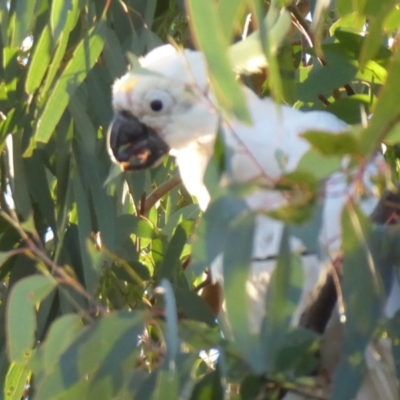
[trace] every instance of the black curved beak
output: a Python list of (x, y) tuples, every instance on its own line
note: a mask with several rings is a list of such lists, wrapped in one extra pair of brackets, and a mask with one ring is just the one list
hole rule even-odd
[(127, 111), (122, 111), (115, 114), (108, 131), (107, 144), (108, 150), (114, 162), (121, 164), (124, 170), (138, 170), (156, 166), (169, 151), (169, 147), (154, 130), (143, 124), (135, 117)]

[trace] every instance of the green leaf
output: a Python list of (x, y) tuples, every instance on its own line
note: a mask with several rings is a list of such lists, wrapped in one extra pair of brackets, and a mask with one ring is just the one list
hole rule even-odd
[[(345, 48), (341, 43), (331, 43), (321, 46), (324, 53), (324, 59), (327, 64), (325, 66), (317, 65), (313, 67), (306, 80), (299, 84), (297, 92), (298, 98), (303, 101), (317, 101), (321, 95), (329, 98), (334, 90), (352, 81), (358, 71), (358, 62), (353, 54), (349, 54), (349, 50)], [(310, 51), (311, 55), (315, 55), (313, 51)]]
[(25, 389), (26, 384), (31, 374), (31, 371), (25, 365), (17, 363), (12, 363), (10, 366), (6, 377), (4, 389), (4, 400), (19, 400), (23, 397), (23, 393)]
[(190, 16), (194, 36), (199, 46), (203, 50), (210, 72), (210, 80), (219, 103), (229, 114), (233, 114), (241, 120), (250, 123), (251, 120), (243, 92), (236, 80), (229, 61), (227, 54), (228, 43), (220, 26), (218, 10), (215, 3), (201, 0), (189, 0), (187, 5)]
[[(36, 303), (41, 301), (50, 294), (56, 285), (56, 281), (50, 276), (35, 275), (31, 277), (25, 278), (19, 281), (12, 289), (8, 305), (7, 328), (8, 348), (10, 359), (15, 362), (20, 363), (24, 363), (29, 359), (34, 343), (34, 334), (36, 326), (35, 310), (34, 308)], [(21, 329), (21, 315), (24, 315), (23, 324), (23, 329)]]
[(365, 16), (355, 13), (351, 13), (345, 15), (332, 24), (330, 28), (330, 34), (335, 35), (337, 30), (348, 32), (357, 33), (361, 32), (365, 23)]
[(388, 73), (386, 83), (381, 93), (368, 127), (362, 133), (360, 139), (360, 147), (362, 154), (367, 155), (375, 152), (380, 144), (389, 133), (395, 123), (397, 123), (400, 118), (399, 108), (397, 105), (398, 95), (400, 88), (400, 82), (398, 78), (400, 74), (400, 51), (396, 51), (393, 57)]
[[(107, 363), (108, 357), (112, 357), (112, 352), (118, 344), (121, 339), (124, 343), (125, 349), (124, 353), (119, 352), (120, 356), (119, 360), (114, 360), (112, 365), (108, 366), (105, 371), (111, 373), (111, 379), (116, 379), (121, 372), (120, 366), (137, 348), (138, 334), (143, 328), (144, 314), (140, 313), (121, 312), (117, 312), (106, 316), (82, 330), (78, 336), (68, 347), (63, 353), (57, 366), (52, 373), (46, 375), (40, 385), (37, 395), (39, 399), (47, 399), (58, 398), (65, 391), (85, 381), (90, 383), (92, 378), (96, 373), (100, 373)], [(89, 379), (85, 378), (89, 375)], [(84, 390), (88, 390), (87, 386)]]
[(59, 41), (55, 48), (54, 54), (50, 63), (48, 66), (48, 71), (44, 78), (43, 84), (41, 88), (41, 93), (43, 97), (43, 104), (45, 104), (44, 101), (47, 100), (46, 98), (48, 91), (51, 86), (58, 71), (68, 45), (69, 33), (67, 30), (62, 33)]
[(177, 313), (175, 297), (173, 291), (172, 287), (169, 281), (165, 278), (161, 280), (160, 287), (160, 293), (162, 293), (164, 297), (165, 301), (166, 326), (165, 339), (167, 348), (165, 358), (165, 365), (166, 369), (172, 372), (175, 370), (175, 366), (176, 358), (178, 353), (179, 345), (177, 321)]
[[(344, 251), (343, 274), (343, 284), (342, 289), (347, 315), (346, 327), (352, 330), (353, 336), (351, 339), (355, 345), (358, 340), (354, 331), (364, 335), (364, 340), (368, 340), (365, 336), (372, 332), (376, 318), (379, 316), (382, 304), (383, 287), (378, 267), (382, 264), (385, 265), (383, 257), (384, 254), (383, 249), (376, 248), (381, 242), (384, 247), (385, 237), (381, 232), (377, 237), (373, 235), (371, 223), (369, 220), (355, 204), (348, 202), (343, 211), (342, 218), (343, 246)], [(368, 297), (363, 296), (363, 293), (369, 293)]]
[(13, 144), (12, 148), (13, 158), (12, 158), (14, 162), (13, 167), (13, 176), (10, 177), (10, 184), (14, 202), (15, 202), (16, 210), (22, 217), (23, 221), (27, 219), (31, 216), (32, 208), (31, 201), (27, 184), (24, 161), (22, 157), (22, 132), (17, 132), (19, 133), (13, 135)]
[[(60, 372), (56, 371), (58, 372), (55, 379), (51, 383), (50, 390), (48, 385), (43, 387), (46, 389), (42, 389), (42, 387), (39, 387), (36, 394), (40, 399), (45, 400), (59, 400), (82, 399), (87, 398), (88, 388), (90, 382), (86, 380), (79, 382), (75, 385), (70, 388), (66, 389), (59, 389), (60, 387), (63, 388), (63, 377)], [(53, 396), (53, 392), (57, 393), (56, 397)]]
[(400, 26), (400, 8), (396, 7), (395, 6), (388, 14), (385, 19), (383, 23), (383, 27), (385, 31), (385, 32), (389, 32), (397, 30)]
[[(82, 87), (82, 91), (78, 90), (76, 94), (71, 97), (68, 107), (68, 110), (73, 118), (76, 128), (77, 133), (74, 135), (79, 145), (79, 147), (76, 152), (82, 160), (82, 164), (86, 163), (86, 158), (91, 156), (94, 152), (96, 147), (96, 139), (97, 133), (92, 121), (86, 111), (86, 106), (85, 102), (82, 98), (84, 93)], [(87, 171), (88, 165), (81, 165), (82, 175)]]
[(227, 41), (230, 42), (232, 34), (233, 34), (237, 24), (237, 20), (238, 14), (244, 11), (245, 3), (241, 0), (222, 0), (218, 2), (218, 8), (220, 23), (220, 27), (223, 34)]
[(30, 158), (24, 159), (25, 171), (29, 191), (33, 200), (38, 206), (38, 207), (45, 218), (47, 223), (54, 232), (56, 227), (54, 204), (49, 187), (49, 181), (46, 172), (44, 160), (44, 155), (42, 151), (36, 149)]
[(375, 102), (376, 104), (375, 98), (368, 95), (362, 94), (356, 94), (349, 97), (341, 98), (330, 104), (325, 108), (325, 110), (334, 114), (342, 120), (349, 124), (360, 124), (362, 121), (362, 112), (369, 116), (371, 108), (374, 107)]
[(253, 374), (249, 374), (242, 380), (240, 388), (241, 400), (250, 399), (255, 399), (261, 392), (264, 388), (263, 376)]
[[(306, 152), (303, 156), (298, 163), (297, 170), (312, 173), (314, 177), (318, 180), (324, 179), (334, 172), (339, 170), (341, 165), (341, 158), (332, 156), (328, 157), (317, 150), (313, 148)], [(317, 164), (319, 168), (314, 168)]]
[(247, 209), (246, 203), (242, 200), (228, 195), (220, 197), (209, 205), (197, 229), (195, 241), (193, 244), (191, 269), (197, 274), (199, 274), (212, 263), (219, 253), (221, 253), (225, 246), (227, 233), (230, 224), (234, 218)]
[(208, 191), (208, 193), (212, 194), (213, 198), (211, 201), (215, 198), (219, 196), (224, 189), (221, 190), (221, 180), (224, 173), (228, 170), (229, 166), (227, 159), (226, 149), (224, 141), (223, 134), (219, 128), (217, 136), (214, 143), (213, 153), (208, 162), (204, 175), (203, 181)]
[(235, 43), (228, 48), (228, 54), (234, 70), (239, 73), (248, 74), (268, 65), (268, 61), (265, 57), (263, 49), (260, 42), (260, 34), (258, 30), (250, 35), (244, 40), (239, 41)]
[(12, 43), (12, 47), (19, 47), (22, 43), (25, 38), (29, 35), (34, 19), (34, 15), (36, 0), (16, 0), (15, 17), (15, 24), (14, 35)]
[(268, 66), (270, 60), (266, 58), (264, 49), (262, 45), (260, 37), (266, 36), (269, 43), (269, 45), (275, 52), (286, 36), (287, 30), (290, 26), (291, 20), (290, 14), (283, 9), (279, 16), (274, 22), (268, 24), (268, 32), (257, 30), (244, 39), (235, 43), (228, 48), (228, 54), (233, 66), (234, 70), (239, 73), (248, 74), (258, 71), (262, 68)]
[(200, 210), (198, 204), (190, 204), (190, 205), (180, 208), (173, 213), (168, 219), (168, 221), (162, 229), (162, 234), (167, 236), (170, 239), (174, 231), (178, 225), (182, 220), (195, 220), (200, 214)]
[(91, 380), (86, 397), (101, 400), (101, 399), (108, 400), (112, 398), (124, 399), (128, 400), (132, 398), (132, 393), (129, 393), (126, 387), (128, 382), (132, 376), (132, 365), (136, 364), (139, 357), (140, 351), (134, 339), (140, 336), (143, 331), (143, 327), (141, 323), (136, 323), (129, 329), (114, 340), (114, 345), (104, 361), (96, 372)]
[(76, 175), (73, 180), (73, 188), (75, 199), (77, 206), (79, 239), (80, 255), (83, 266), (84, 279), (86, 288), (89, 293), (94, 293), (101, 273), (101, 270), (95, 268), (89, 254), (87, 244), (87, 240), (89, 240), (92, 230), (92, 225), (89, 201), (81, 177)]
[[(61, 356), (68, 348), (82, 331), (83, 327), (81, 318), (76, 314), (67, 314), (57, 319), (51, 326), (44, 344), (43, 353), (43, 362), (40, 367), (41, 370), (47, 374), (51, 374), (57, 366)], [(63, 341), (59, 341), (60, 337), (62, 337)]]
[[(371, 60), (367, 62), (363, 69), (360, 69), (358, 58), (364, 40), (361, 36), (350, 33), (336, 30), (335, 35), (340, 41), (335, 43), (328, 43), (323, 45), (324, 59), (327, 64), (325, 66), (315, 65), (305, 80), (303, 79), (298, 87), (297, 94), (300, 99), (304, 101), (317, 101), (322, 95), (329, 99), (335, 89), (350, 83), (356, 79), (368, 82), (373, 86), (384, 82), (387, 76), (385, 68), (381, 64), (386, 62), (390, 56), (390, 51), (386, 48), (380, 46), (376, 56), (377, 60)], [(315, 55), (313, 50), (309, 50), (310, 55)]]
[(222, 385), (222, 378), (220, 375), (220, 368), (217, 368), (216, 370), (209, 373), (204, 376), (195, 386), (192, 393), (190, 400), (218, 399), (224, 399), (224, 389)]
[(73, 183), (69, 176), (72, 172), (70, 163), (71, 157), (71, 149), (69, 136), (71, 137), (73, 130), (72, 120), (68, 114), (64, 114), (64, 115), (60, 122), (56, 131), (55, 143), (57, 154), (55, 169), (55, 175), (57, 179), (56, 196), (57, 201), (56, 203), (57, 225), (55, 233), (58, 240), (57, 248), (54, 257), (54, 258), (57, 263), (59, 257), (66, 231), (67, 222), (69, 222), (68, 217), (72, 202), (72, 187)]
[(48, 142), (70, 99), (91, 68), (92, 68), (103, 47), (104, 42), (101, 36), (102, 32), (103, 22), (100, 22), (98, 25), (90, 30), (87, 37), (83, 38), (77, 46), (71, 59), (68, 63), (49, 96), (41, 113), (35, 132), (36, 141), (46, 143)]
[(0, 267), (11, 257), (16, 254), (15, 253), (13, 250), (9, 250), (11, 251), (1, 252), (0, 253)]
[(253, 0), (252, 4), (256, 20), (259, 26), (260, 36), (260, 40), (264, 54), (268, 61), (269, 71), (269, 85), (274, 98), (280, 102), (283, 100), (283, 90), (282, 81), (280, 73), (280, 68), (278, 64), (277, 51), (289, 30), (291, 25), (291, 18), (289, 12), (277, 1), (271, 1), (266, 18), (264, 18), (263, 9), (263, 2), (257, 0)]
[(279, 339), (281, 345), (277, 353), (275, 349), (271, 349), (277, 354), (275, 367), (277, 371), (281, 371), (298, 376), (313, 374), (318, 364), (317, 353), (320, 339), (318, 334), (308, 329), (297, 328), (283, 333), (282, 339)]
[(131, 228), (133, 233), (137, 236), (141, 238), (145, 238), (152, 239), (159, 237), (158, 236), (157, 230), (155, 228), (150, 222), (150, 221), (142, 217), (132, 216), (128, 217), (132, 222)]
[(254, 312), (250, 307), (250, 300), (246, 288), (246, 283), (249, 276), (252, 252), (254, 230), (255, 228), (255, 216), (250, 214), (238, 217), (230, 224), (229, 229), (226, 235), (226, 242), (224, 250), (223, 265), (223, 273), (224, 283), (223, 287), (229, 323), (236, 345), (246, 360), (256, 372), (260, 373), (264, 371), (265, 362), (260, 351), (260, 344), (253, 332), (257, 329), (249, 324), (254, 323), (254, 318), (249, 318), (249, 313)]
[(289, 243), (288, 229), (285, 226), (282, 235), (277, 264), (272, 274), (268, 288), (266, 303), (266, 313), (261, 335), (265, 362), (268, 370), (275, 370), (279, 352), (283, 347), (283, 341), (289, 328), (292, 316), (299, 301), (301, 293), (302, 281), (302, 264), (300, 255), (291, 254)]
[(348, 154), (357, 154), (359, 151), (359, 147), (358, 142), (355, 136), (350, 133), (329, 133), (313, 131), (309, 131), (300, 135), (313, 145), (312, 146), (323, 155), (328, 156), (342, 156)]
[(212, 312), (211, 309), (198, 294), (191, 290), (187, 288), (176, 287), (174, 290), (175, 295), (178, 309), (180, 309), (184, 314), (185, 318), (186, 318), (203, 322), (211, 326), (215, 326), (215, 317)]
[(394, 145), (400, 142), (400, 123), (396, 123), (390, 130), (389, 134), (386, 136), (384, 140), (385, 144), (392, 145)]
[(157, 275), (159, 278), (165, 278), (171, 281), (175, 285), (178, 283), (180, 267), (181, 265), (180, 259), (184, 246), (188, 239), (188, 235), (183, 226), (186, 223), (184, 222), (177, 227), (165, 253), (163, 261), (157, 271)]
[(179, 398), (179, 375), (175, 372), (169, 371), (163, 369), (158, 372), (156, 384), (154, 388), (153, 393), (150, 400), (155, 400), (174, 399)]
[(146, 5), (144, 13), (144, 20), (147, 26), (151, 29), (155, 15), (157, 4), (157, 0), (150, 0), (145, 2)]
[(127, 61), (117, 37), (114, 31), (107, 27), (106, 26), (104, 37), (104, 56), (106, 64), (110, 73), (113, 78), (117, 78), (123, 75), (127, 70)]
[(34, 45), (33, 53), (30, 59), (29, 67), (25, 85), (26, 92), (29, 94), (33, 94), (40, 85), (42, 81), (50, 62), (53, 49), (51, 38), (51, 34), (49, 26), (45, 26), (40, 36), (37, 41)]
[(54, 43), (57, 43), (61, 35), (67, 24), (68, 13), (72, 11), (73, 7), (73, 0), (65, 0), (63, 1), (52, 1), (51, 6), (50, 23), (51, 31)]
[(96, 147), (96, 133), (93, 124), (78, 97), (78, 92), (71, 100), (69, 107), (77, 128), (76, 138), (80, 145), (74, 147), (74, 151), (77, 157), (77, 163), (80, 174), (82, 176), (85, 187), (89, 189), (90, 195), (96, 215), (102, 240), (109, 251), (114, 251), (115, 247), (115, 214), (111, 211), (114, 209), (112, 199), (104, 189), (103, 185), (106, 178), (98, 159), (98, 155), (93, 153)]
[(286, 222), (297, 224), (302, 224), (309, 219), (314, 209), (318, 195), (319, 185), (313, 174), (314, 173), (307, 172), (298, 168), (298, 169), (290, 173), (283, 175), (275, 184), (277, 190), (285, 190), (291, 196), (291, 200), (288, 204), (271, 211), (267, 210), (265, 214), (273, 218), (279, 219)]
[[(400, 380), (400, 311), (398, 311), (389, 322), (388, 325), (388, 332), (389, 336), (392, 341), (391, 343), (395, 366), (397, 379)], [(400, 395), (400, 388), (398, 388), (398, 392)]]
[[(382, 311), (383, 303), (383, 288), (378, 266), (382, 263), (387, 266), (387, 260), (382, 258), (382, 251), (385, 247), (378, 246), (380, 238), (372, 235), (372, 224), (356, 205), (349, 201), (343, 211), (342, 218), (343, 246), (344, 250), (342, 292), (346, 315), (345, 330), (345, 338), (343, 346), (343, 355), (334, 375), (332, 397), (339, 400), (351, 398), (355, 395), (361, 383), (365, 368), (364, 353)], [(343, 382), (348, 382), (344, 386)]]
[(106, 68), (102, 67), (97, 64), (90, 72), (87, 78), (87, 85), (91, 108), (93, 109), (101, 125), (104, 129), (108, 126), (112, 118), (112, 108), (110, 107), (111, 101), (111, 92), (109, 89), (112, 84), (112, 80), (107, 71)]
[(192, 348), (197, 351), (203, 350), (206, 351), (213, 347), (217, 346), (220, 340), (220, 333), (218, 327), (210, 327), (206, 324), (195, 321), (186, 320), (182, 320), (179, 324), (179, 336), (186, 344)]
[(143, 194), (150, 193), (152, 192), (150, 170), (142, 170), (144, 171), (130, 172), (132, 173), (125, 172), (124, 177), (128, 185), (130, 194), (131, 194), (136, 210), (140, 209), (141, 202)]
[(279, 73), (281, 77), (282, 83), (282, 98), (285, 104), (293, 104), (295, 101), (296, 78), (295, 74), (295, 70), (293, 60), (293, 49), (291, 44), (285, 43), (280, 49), (277, 56), (277, 60), (279, 67)]
[(368, 16), (368, 32), (360, 56), (360, 68), (363, 69), (366, 64), (366, 62), (375, 56), (382, 42), (383, 30), (383, 25), (384, 21), (396, 4), (398, 3), (397, 0), (389, 0), (382, 2), (376, 2), (367, 1), (366, 12)]
[[(346, 53), (352, 57), (354, 56), (358, 60), (361, 50), (365, 42), (365, 36), (362, 36), (359, 32), (355, 33), (349, 32), (342, 30), (337, 29), (334, 33), (335, 37), (339, 40), (341, 47), (350, 51), (350, 53)], [(383, 65), (385, 65), (390, 59), (392, 55), (392, 52), (387, 46), (381, 45), (378, 52), (373, 58), (373, 60), (377, 61)]]
[(0, 3), (0, 28), (1, 26), (0, 33), (0, 37), (3, 43), (7, 43), (7, 31), (9, 19), (9, 15), (10, 11), (8, 6), (7, 8), (7, 1), (9, 0), (1, 0)]
[(336, 10), (338, 11), (339, 15), (345, 15), (357, 10), (357, 5), (358, 1), (354, 2), (349, 2), (346, 0), (337, 0), (336, 3)]

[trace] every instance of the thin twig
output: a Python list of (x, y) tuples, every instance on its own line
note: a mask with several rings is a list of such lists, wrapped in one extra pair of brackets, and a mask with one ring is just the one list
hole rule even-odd
[[(295, 5), (290, 5), (286, 8), (291, 14), (293, 20), (295, 24), (299, 29), (302, 34), (306, 39), (310, 47), (315, 48), (315, 39), (314, 35), (309, 26), (307, 22), (303, 16)], [(322, 66), (326, 66), (327, 64), (325, 60), (320, 57), (316, 56), (317, 60), (319, 61)]]
[(353, 89), (350, 85), (351, 84), (345, 84), (344, 87), (346, 91), (346, 94), (349, 96), (351, 96), (355, 94), (354, 90)]
[(320, 94), (319, 96), (318, 94), (318, 99), (325, 105), (329, 105), (330, 103), (325, 96)]
[(106, 17), (106, 15), (111, 4), (111, 0), (106, 0), (106, 4), (105, 5), (102, 13), (102, 17), (100, 18), (105, 19)]
[(146, 200), (146, 192), (144, 191), (141, 196), (139, 206), (139, 215), (144, 216), (146, 213), (146, 206), (145, 208)]
[(150, 209), (167, 193), (177, 186), (182, 182), (181, 178), (179, 174), (175, 174), (168, 180), (154, 190), (146, 199), (143, 207), (141, 207), (143, 215), (147, 214)]
[[(14, 218), (9, 215), (2, 210), (0, 210), (0, 216), (5, 219), (8, 223), (16, 229), (27, 246), (24, 250), (30, 252), (34, 256), (42, 261), (46, 265), (56, 274), (59, 276), (58, 281), (66, 284), (72, 287), (76, 292), (80, 294), (91, 302), (95, 303), (91, 296), (87, 292), (83, 286), (77, 281), (72, 278), (65, 270), (54, 262), (45, 252), (40, 249), (25, 231), (20, 224), (15, 214)], [(100, 305), (96, 304), (97, 309), (103, 314), (108, 312)]]
[(246, 17), (243, 30), (242, 36), (242, 40), (245, 40), (248, 34), (251, 21), (252, 16), (250, 12)]
[(314, 47), (314, 36), (310, 29), (310, 28), (307, 22), (296, 6), (292, 4), (292, 5), (287, 6), (287, 10), (291, 13), (293, 21), (307, 40), (310, 46), (310, 47)]

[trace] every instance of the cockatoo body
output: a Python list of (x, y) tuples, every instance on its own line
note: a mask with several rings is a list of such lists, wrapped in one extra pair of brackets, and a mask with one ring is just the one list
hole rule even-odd
[[(227, 172), (224, 178), (226, 184), (255, 182), (259, 188), (245, 197), (249, 209), (261, 212), (257, 215), (253, 244), (253, 261), (247, 287), (250, 303), (250, 326), (252, 331), (259, 331), (264, 309), (265, 296), (271, 274), (275, 267), (284, 225), (281, 221), (266, 216), (264, 211), (273, 211), (291, 203), (283, 193), (272, 188), (283, 175), (295, 171), (302, 156), (310, 149), (310, 144), (300, 135), (308, 130), (336, 133), (345, 131), (348, 127), (345, 123), (330, 113), (319, 111), (305, 112), (274, 103), (271, 99), (261, 99), (247, 87), (241, 87), (253, 122), (249, 125), (220, 110), (209, 84), (205, 60), (200, 52), (188, 51), (178, 52), (172, 46), (166, 45), (154, 50), (141, 60), (141, 65), (147, 72), (132, 70), (115, 83), (113, 89), (113, 106), (115, 115), (109, 134), (109, 142), (112, 157), (126, 169), (140, 169), (156, 165), (162, 156), (168, 152), (175, 156), (184, 185), (191, 194), (196, 197), (202, 210), (206, 209), (211, 197), (204, 183), (204, 175), (213, 152), (217, 132), (221, 131), (228, 158)], [(292, 251), (303, 255), (303, 292), (292, 322), (296, 326), (304, 310), (310, 294), (330, 263), (337, 257), (341, 248), (341, 214), (346, 201), (351, 197), (367, 215), (371, 214), (377, 203), (372, 191), (372, 179), (378, 174), (383, 161), (378, 154), (356, 177), (343, 162), (343, 169), (330, 175), (321, 186), (322, 220), (319, 237), (319, 252), (310, 251), (300, 237), (291, 236), (289, 240)], [(221, 254), (215, 260), (211, 268), (214, 279), (223, 282)], [(399, 306), (398, 300), (393, 306), (385, 312), (391, 316)], [(359, 196), (358, 185), (364, 186), (363, 197)]]
[[(210, 200), (210, 196), (204, 183), (204, 174), (214, 149), (214, 143), (218, 129), (222, 131), (224, 143), (230, 156), (228, 180), (232, 183), (244, 183), (253, 182), (270, 186), (286, 173), (294, 171), (303, 155), (310, 149), (310, 144), (299, 135), (309, 130), (320, 130), (333, 133), (345, 131), (348, 126), (332, 114), (321, 111), (303, 112), (284, 105), (277, 105), (270, 98), (262, 99), (246, 87), (242, 88), (251, 116), (252, 124), (248, 125), (234, 117), (222, 114), (209, 87), (205, 62), (201, 53), (192, 51), (177, 52), (172, 46), (166, 45), (151, 52), (141, 60), (141, 65), (151, 73), (128, 73), (113, 85), (113, 107), (116, 113), (110, 134), (110, 140), (113, 157), (127, 169), (137, 169), (155, 164), (166, 151), (175, 156), (183, 182), (188, 191), (197, 198), (201, 209), (205, 210)], [(324, 185), (323, 221), (320, 236), (320, 248), (327, 261), (333, 260), (340, 249), (340, 216), (347, 197), (354, 191), (353, 185), (348, 185), (345, 174), (337, 171)], [(280, 221), (259, 214), (257, 218), (253, 256), (257, 261), (277, 256), (284, 224)], [(279, 190), (256, 190), (246, 197), (246, 202), (251, 210), (274, 211), (289, 202)], [(265, 294), (266, 282), (276, 261), (259, 261), (253, 265), (253, 280), (255, 284), (265, 274), (259, 289), (251, 291), (255, 303), (262, 305), (261, 297)], [(304, 259), (306, 279), (302, 303), (307, 300), (307, 293), (319, 279), (322, 263), (313, 255)], [(363, 180), (367, 188), (371, 188), (370, 177), (378, 172), (376, 163), (370, 163), (365, 170)], [(371, 213), (378, 199), (371, 196), (361, 203), (366, 213)], [(303, 252), (307, 250), (299, 238), (291, 237), (292, 251)], [(215, 279), (222, 280), (221, 261), (215, 262), (212, 271)], [(136, 139), (137, 126), (148, 133), (146, 138)], [(256, 312), (253, 324), (258, 330), (260, 319)], [(140, 152), (132, 157), (132, 147)], [(301, 311), (299, 306), (297, 320)]]

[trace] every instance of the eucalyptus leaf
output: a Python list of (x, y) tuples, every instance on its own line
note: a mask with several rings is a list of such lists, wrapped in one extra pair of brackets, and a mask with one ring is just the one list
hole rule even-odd
[[(74, 56), (66, 66), (61, 77), (55, 85), (42, 111), (36, 130), (36, 140), (47, 144), (65, 108), (68, 104), (70, 98), (93, 66), (103, 47), (104, 42), (101, 36), (101, 25), (96, 29), (92, 29), (87, 38), (82, 39), (75, 51)], [(74, 79), (70, 79), (73, 75)]]
[(187, 4), (195, 31), (196, 39), (201, 46), (211, 72), (210, 79), (219, 102), (228, 113), (233, 113), (240, 119), (248, 123), (250, 122), (250, 117), (243, 93), (236, 81), (227, 55), (227, 49), (228, 43), (219, 25), (218, 10), (214, 3), (210, 2), (204, 2), (200, 0), (190, 0)]
[[(36, 303), (44, 299), (55, 287), (56, 283), (54, 279), (49, 276), (36, 275), (22, 280), (14, 287), (9, 300), (8, 309), (7, 334), (8, 340), (8, 348), (10, 359), (15, 362), (20, 363), (26, 363), (32, 352), (34, 345), (34, 333), (36, 326), (35, 310), (34, 309)], [(21, 329), (21, 323), (20, 318), (21, 312), (24, 316), (24, 329)]]

